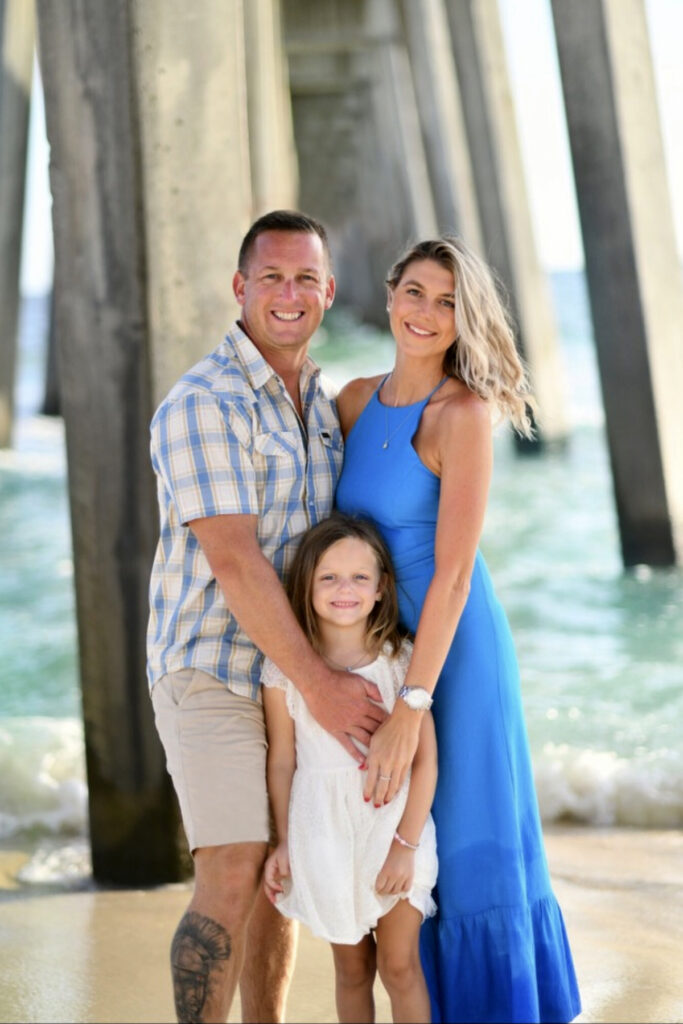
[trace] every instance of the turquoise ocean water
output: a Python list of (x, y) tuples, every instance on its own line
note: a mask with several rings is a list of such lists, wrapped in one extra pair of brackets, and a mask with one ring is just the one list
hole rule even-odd
[[(683, 749), (679, 724), (683, 718), (683, 571), (641, 568), (625, 573), (621, 566), (598, 383), (583, 275), (569, 272), (550, 277), (565, 370), (571, 436), (566, 450), (522, 459), (505, 432), (497, 438), (494, 480), (481, 546), (510, 619), (517, 646), (541, 812), (546, 823), (565, 819), (606, 826), (662, 827), (683, 825)], [(24, 300), (17, 391), (18, 415), (13, 449), (0, 454), (0, 843), (32, 843), (36, 853), (22, 873), (26, 883), (82, 877), (87, 870), (87, 810), (77, 664), (74, 603), (63, 428), (61, 421), (36, 414), (42, 401), (46, 300)], [(357, 374), (378, 372), (391, 365), (392, 343), (387, 334), (355, 323), (335, 310), (315, 339), (313, 354), (338, 385)]]

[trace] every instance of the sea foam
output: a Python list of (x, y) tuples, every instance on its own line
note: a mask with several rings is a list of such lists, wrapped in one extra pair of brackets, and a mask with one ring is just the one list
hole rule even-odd
[(545, 822), (567, 819), (599, 826), (624, 825), (643, 828), (679, 827), (683, 825), (683, 759), (671, 750), (654, 751), (627, 758), (610, 751), (598, 751), (548, 743), (534, 757), (535, 777), (541, 815)]
[(37, 717), (5, 718), (0, 721), (0, 838), (8, 838), (31, 830), (47, 834), (67, 834), (84, 835), (87, 830), (87, 788), (85, 779), (83, 725), (78, 719)]

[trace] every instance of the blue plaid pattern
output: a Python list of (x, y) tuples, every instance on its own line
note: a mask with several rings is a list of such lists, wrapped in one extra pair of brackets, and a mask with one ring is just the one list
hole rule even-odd
[(236, 323), (218, 348), (193, 367), (173, 387), (154, 415), (151, 426), (151, 456), (155, 472), (160, 513), (160, 535), (150, 580), (150, 617), (148, 631), (148, 676), (150, 689), (164, 674), (192, 666), (210, 674), (236, 692), (259, 700), (262, 656), (229, 613), (219, 587), (188, 523), (197, 518), (226, 514), (258, 515), (258, 538), (261, 549), (284, 582), (301, 533), (330, 513), (344, 451), (332, 386), (308, 358), (300, 375), (305, 434), (281, 380)]

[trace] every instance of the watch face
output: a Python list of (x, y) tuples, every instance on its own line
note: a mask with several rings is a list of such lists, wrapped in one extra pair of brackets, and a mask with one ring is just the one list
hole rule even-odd
[(429, 708), (431, 704), (431, 699), (427, 691), (421, 688), (413, 688), (405, 687), (402, 694), (403, 698), (411, 709), (420, 710)]

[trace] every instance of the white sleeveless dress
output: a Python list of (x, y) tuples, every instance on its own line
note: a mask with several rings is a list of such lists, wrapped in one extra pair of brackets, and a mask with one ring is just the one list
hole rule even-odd
[[(275, 906), (286, 916), (304, 922), (315, 936), (337, 944), (357, 944), (401, 898), (407, 898), (425, 918), (434, 915), (436, 907), (431, 895), (437, 874), (436, 833), (431, 815), (427, 819), (415, 857), (415, 875), (412, 888), (404, 897), (376, 894), (375, 881), (386, 858), (406, 802), (409, 779), (390, 803), (379, 808), (364, 801), (362, 793), (365, 775), (341, 745), (313, 719), (297, 689), (267, 658), (261, 676), (265, 685), (284, 689), (289, 712), (295, 723), (297, 766), (293, 779), (289, 812), (289, 848), (291, 881), (285, 880), (285, 893), (279, 897)], [(405, 676), (412, 649), (407, 640), (396, 659), (383, 652), (373, 663), (354, 671), (378, 685), (386, 708), (390, 712)]]

